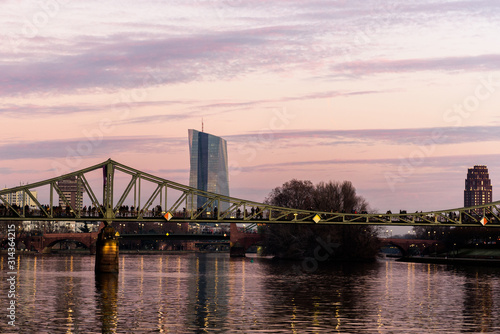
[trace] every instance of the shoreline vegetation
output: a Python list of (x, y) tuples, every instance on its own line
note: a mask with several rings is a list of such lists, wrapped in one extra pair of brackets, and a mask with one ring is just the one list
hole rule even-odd
[[(263, 254), (275, 256), (280, 259), (301, 260), (309, 258), (318, 259), (322, 262), (353, 261), (366, 261), (375, 260), (380, 248), (377, 228), (373, 226), (347, 225), (274, 224), (268, 224), (260, 231), (263, 235)], [(282, 207), (322, 212), (357, 213), (366, 213), (370, 210), (367, 201), (356, 193), (356, 189), (350, 181), (338, 182), (334, 181), (322, 182), (315, 184), (308, 180), (302, 180), (292, 179), (281, 186), (274, 188), (263, 203)]]

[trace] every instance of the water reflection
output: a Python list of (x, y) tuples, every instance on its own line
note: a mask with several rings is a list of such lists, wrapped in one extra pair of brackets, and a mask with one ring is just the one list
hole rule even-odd
[[(401, 328), (420, 333), (500, 332), (500, 311), (494, 298), (500, 291), (500, 269), (457, 268), (440, 265), (402, 263), (386, 261), (369, 264), (352, 264), (344, 263), (320, 267), (313, 272), (305, 273), (296, 270), (297, 264), (256, 258), (231, 259), (225, 254), (185, 254), (181, 255), (121, 255), (119, 274), (94, 275), (93, 256), (48, 256), (20, 257), (17, 295), (19, 326), (13, 331), (5, 321), (0, 322), (0, 333), (149, 333), (196, 333), (229, 332), (239, 333), (268, 332), (281, 333), (368, 332), (383, 333), (400, 332)], [(5, 309), (8, 301), (5, 294), (0, 297), (0, 308)], [(0, 291), (7, 291), (7, 281), (0, 280)], [(5, 271), (5, 262), (0, 261), (0, 267)]]
[[(378, 264), (369, 264), (365, 265), (337, 264), (333, 267), (320, 268), (312, 273), (301, 272), (293, 269), (288, 262), (278, 262), (274, 261), (265, 267), (266, 273), (264, 281), (265, 293), (272, 297), (266, 307), (272, 318), (283, 319), (278, 326), (287, 327), (294, 331), (305, 328), (310, 328), (312, 333), (321, 332), (327, 329), (341, 329), (347, 324), (355, 323), (360, 324), (373, 322), (372, 314), (379, 310), (366, 300), (379, 282), (373, 275), (379, 268)], [(269, 326), (275, 326), (271, 322)]]
[(71, 274), (68, 275), (54, 277), (56, 286), (66, 287), (64, 289), (55, 294), (55, 311), (63, 316), (59, 319), (56, 319), (55, 323), (57, 327), (64, 327), (67, 332), (72, 332), (75, 330), (74, 325), (75, 317), (79, 316), (77, 308), (75, 302), (77, 298), (75, 294), (81, 293), (82, 291), (75, 292), (75, 284), (73, 275), (71, 273), (73, 270), (73, 257), (64, 259), (64, 271)]
[(102, 333), (115, 333), (117, 329), (118, 320), (118, 274), (114, 273), (100, 273), (95, 275), (95, 281), (97, 312), (99, 320), (100, 320)]
[(479, 272), (471, 273), (467, 273), (465, 276), (464, 288), (465, 294), (463, 310), (464, 321), (467, 323), (468, 327), (478, 332), (490, 332), (494, 331), (493, 328), (492, 317), (494, 305), (493, 298), (493, 283), (495, 282), (495, 278), (483, 272), (481, 275)]
[[(461, 283), (463, 276), (457, 276), (445, 266), (426, 264), (407, 264), (390, 261), (364, 265), (354, 264), (339, 264), (332, 267), (321, 268), (312, 273), (302, 273), (296, 270), (291, 270), (288, 263), (274, 263), (266, 267), (267, 274), (263, 280), (267, 295), (273, 296), (267, 300), (270, 304), (263, 309), (271, 319), (282, 319), (278, 326), (274, 323), (269, 323), (270, 329), (274, 326), (296, 331), (298, 327), (312, 333), (329, 330), (358, 331), (362, 329), (379, 330), (384, 333), (388, 330), (400, 328), (415, 328), (427, 333), (468, 331), (475, 332), (498, 332), (499, 312), (493, 308), (493, 291), (499, 289), (498, 283), (499, 271), (495, 270), (493, 277), (485, 277), (474, 268), (465, 269), (467, 273), (475, 273), (474, 279), (468, 277), (465, 284)], [(455, 311), (462, 308), (462, 313)]]
[[(188, 280), (188, 305), (188, 315), (185, 320), (185, 324), (186, 328), (195, 329), (200, 332), (208, 332), (219, 327), (227, 321), (228, 309), (227, 276), (226, 274), (229, 258), (225, 257), (215, 257), (210, 254), (198, 254), (189, 262), (189, 272), (195, 273)], [(224, 275), (218, 275), (221, 270)]]

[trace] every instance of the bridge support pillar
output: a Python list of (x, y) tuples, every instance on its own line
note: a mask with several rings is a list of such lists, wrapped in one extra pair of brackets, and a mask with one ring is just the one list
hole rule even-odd
[(241, 238), (241, 234), (238, 230), (236, 223), (230, 223), (230, 257), (245, 257), (246, 249), (242, 244), (240, 238)]
[(235, 243), (231, 242), (230, 245), (230, 257), (245, 257), (246, 249), (239, 244), (240, 243)]
[(116, 237), (114, 228), (107, 224), (100, 232), (97, 239), (96, 246), (96, 252), (95, 273), (117, 273), (119, 266), (119, 261), (118, 257), (119, 253), (119, 242)]

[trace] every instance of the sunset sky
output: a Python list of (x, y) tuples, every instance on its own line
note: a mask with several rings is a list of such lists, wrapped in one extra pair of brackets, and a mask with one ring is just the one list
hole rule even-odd
[(93, 1), (45, 0), (37, 1), (0, 1), (0, 131), (0, 188), (51, 178), (110, 159), (173, 181), (189, 184), (188, 129), (204, 130), (227, 140), (230, 165), (230, 195), (262, 202), (272, 189), (293, 178), (313, 181), (350, 180), (375, 211), (434, 210), (463, 207), (464, 180), (468, 169), (476, 164), (488, 165), (493, 187), (493, 200), (500, 200), (500, 50), (500, 2), (492, 0), (456, 1), (297, 1), (229, 0), (135, 1)]

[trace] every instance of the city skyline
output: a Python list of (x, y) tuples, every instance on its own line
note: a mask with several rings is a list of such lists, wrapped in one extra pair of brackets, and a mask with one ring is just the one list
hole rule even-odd
[(185, 131), (204, 121), (205, 130), (227, 139), (231, 196), (262, 202), (272, 189), (293, 178), (314, 182), (351, 180), (358, 194), (366, 198), (372, 209), (381, 212), (389, 210), (427, 211), (462, 207), (464, 171), (472, 165), (488, 165), (493, 188), (500, 184), (500, 155), (494, 152), (500, 141), (500, 47), (495, 39), (499, 27), (500, 3), (493, 1), (422, 1), (417, 4), (400, 1), (318, 1), (313, 3), (301, 1), (189, 1), (166, 4), (151, 1), (131, 4), (46, 0), (38, 3), (2, 2), (0, 26), (5, 42), (0, 48), (2, 76), (0, 83), (0, 157), (0, 182), (10, 188), (20, 183), (30, 183), (84, 168), (110, 159), (182, 184), (189, 184), (189, 159)]

